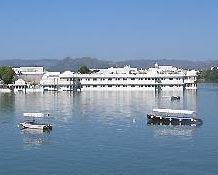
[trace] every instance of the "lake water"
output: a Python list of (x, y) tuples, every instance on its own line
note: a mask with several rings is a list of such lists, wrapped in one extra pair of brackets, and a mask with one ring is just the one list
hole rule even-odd
[[(73, 94), (65, 92), (56, 93), (8, 94), (0, 93), (0, 174), (14, 174), (18, 175), (25, 174), (33, 175), (44, 174), (51, 174), (106, 175), (112, 174), (126, 175), (139, 174), (160, 175), (176, 175), (180, 174), (197, 175), (213, 175), (218, 174), (218, 84), (200, 84), (197, 91), (187, 91), (183, 92), (177, 91), (162, 92), (156, 95), (152, 92), (147, 92), (121, 91), (115, 92), (111, 91), (107, 92), (84, 92)], [(185, 109), (196, 110), (199, 118), (203, 120), (203, 125), (199, 127), (183, 126), (153, 126), (147, 125), (146, 114), (150, 112), (154, 107), (159, 108)], [(51, 115), (50, 122), (53, 126), (53, 130), (49, 133), (45, 132), (24, 130), (19, 130), (17, 125), (22, 119), (22, 112), (49, 112)], [(173, 95), (179, 95), (182, 100), (171, 102), (170, 97)]]

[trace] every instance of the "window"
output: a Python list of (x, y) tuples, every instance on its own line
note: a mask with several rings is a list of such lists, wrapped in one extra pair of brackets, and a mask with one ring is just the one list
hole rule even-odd
[(93, 78), (93, 81), (97, 81), (97, 78)]
[(109, 81), (112, 81), (112, 78), (108, 78)]
[(173, 78), (169, 78), (169, 80), (173, 80)]
[(112, 87), (112, 85), (108, 85), (108, 87)]
[(135, 80), (135, 78), (131, 78), (131, 80)]
[(123, 80), (127, 80), (127, 78), (123, 78)]

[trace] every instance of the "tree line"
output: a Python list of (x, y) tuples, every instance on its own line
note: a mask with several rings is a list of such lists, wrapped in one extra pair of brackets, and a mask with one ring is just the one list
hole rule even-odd
[(206, 70), (199, 73), (197, 80), (198, 82), (213, 83), (218, 83), (218, 69), (216, 68), (211, 69), (213, 70)]
[(9, 84), (13, 83), (14, 78), (15, 74), (14, 70), (10, 67), (6, 66), (1, 66), (0, 69), (0, 80), (2, 80), (4, 84)]

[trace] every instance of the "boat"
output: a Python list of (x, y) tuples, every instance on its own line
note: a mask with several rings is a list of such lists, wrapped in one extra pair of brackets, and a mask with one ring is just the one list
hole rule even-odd
[(203, 124), (203, 121), (200, 119), (196, 117), (196, 111), (185, 110), (181, 110), (163, 109), (153, 109), (152, 113), (148, 114), (147, 115), (147, 120), (148, 118), (147, 124), (152, 125), (186, 125), (195, 126), (199, 126)]
[(178, 100), (180, 100), (180, 96), (171, 96), (171, 101)]
[(51, 115), (48, 113), (23, 113), (23, 116), (26, 117), (48, 117)]
[(21, 129), (33, 129), (48, 130), (52, 130), (52, 125), (50, 124), (48, 124), (37, 122), (35, 118), (38, 118), (47, 117), (51, 115), (48, 113), (23, 113), (23, 115), (25, 118), (25, 120), (19, 123), (18, 127)]

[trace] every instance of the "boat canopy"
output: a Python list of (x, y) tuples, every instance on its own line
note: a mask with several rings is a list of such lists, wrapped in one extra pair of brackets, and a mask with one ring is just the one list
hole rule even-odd
[(179, 114), (187, 114), (191, 115), (196, 113), (196, 111), (184, 110), (179, 110), (165, 109), (153, 109), (153, 112), (164, 113)]
[(47, 113), (23, 113), (23, 116), (26, 117), (47, 117), (51, 114)]

